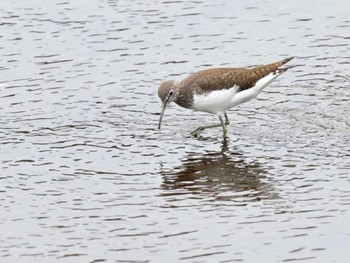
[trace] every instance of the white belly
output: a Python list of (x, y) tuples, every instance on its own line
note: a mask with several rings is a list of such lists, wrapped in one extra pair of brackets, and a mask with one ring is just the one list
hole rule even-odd
[(232, 89), (220, 90), (216, 90), (211, 92), (204, 95), (194, 94), (193, 109), (195, 110), (202, 111), (215, 114), (226, 111), (227, 109), (231, 108), (231, 104), (232, 98), (237, 92), (237, 88), (230, 88)]
[(192, 108), (195, 110), (202, 111), (215, 114), (221, 114), (229, 109), (242, 103), (247, 102), (257, 97), (258, 94), (276, 78), (279, 75), (271, 73), (270, 74), (261, 79), (256, 83), (254, 87), (247, 89), (243, 91), (237, 92), (239, 89), (237, 85), (229, 89), (219, 90), (215, 90), (211, 92), (204, 95), (194, 94), (194, 99)]
[(193, 109), (198, 111), (202, 111), (215, 114), (219, 114), (223, 113), (229, 109), (242, 103), (249, 101), (254, 98), (255, 98), (257, 94), (254, 94), (251, 89), (243, 91), (237, 93), (239, 87), (234, 87), (230, 89), (220, 90), (216, 90), (209, 93), (205, 95), (201, 95), (195, 94), (194, 96)]

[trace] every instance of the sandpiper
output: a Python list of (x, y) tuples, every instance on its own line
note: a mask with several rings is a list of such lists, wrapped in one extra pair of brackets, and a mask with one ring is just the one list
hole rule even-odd
[(170, 80), (162, 83), (158, 90), (158, 95), (163, 103), (158, 126), (160, 130), (162, 120), (165, 110), (169, 103), (174, 102), (182, 107), (205, 112), (217, 115), (220, 120), (220, 124), (209, 125), (199, 127), (190, 133), (197, 137), (204, 129), (218, 127), (222, 126), (224, 139), (226, 138), (227, 130), (227, 125), (229, 125), (229, 120), (226, 113), (227, 110), (242, 103), (247, 102), (257, 97), (260, 92), (290, 67), (281, 67), (294, 58), (291, 57), (277, 62), (251, 68), (216, 68), (208, 69), (193, 73), (183, 80), (179, 81)]

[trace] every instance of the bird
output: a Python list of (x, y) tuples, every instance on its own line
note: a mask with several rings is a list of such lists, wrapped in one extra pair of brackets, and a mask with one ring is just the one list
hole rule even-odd
[(295, 57), (289, 57), (273, 63), (247, 68), (212, 68), (199, 71), (191, 74), (181, 81), (171, 80), (166, 81), (161, 84), (158, 89), (158, 95), (161, 101), (162, 105), (158, 126), (161, 130), (161, 125), (165, 110), (170, 103), (174, 102), (181, 107), (203, 112), (214, 114), (219, 118), (221, 123), (199, 127), (190, 133), (197, 138), (201, 132), (209, 128), (222, 127), (224, 140), (227, 135), (227, 127), (230, 123), (226, 111), (236, 106), (249, 101), (257, 97), (262, 90), (269, 85), (279, 76), (293, 66), (283, 66)]

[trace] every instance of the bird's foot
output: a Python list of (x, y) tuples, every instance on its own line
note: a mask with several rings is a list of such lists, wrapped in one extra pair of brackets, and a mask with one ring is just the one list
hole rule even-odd
[(196, 128), (198, 129), (193, 130), (190, 134), (195, 137), (198, 137), (199, 135), (205, 128), (201, 127)]

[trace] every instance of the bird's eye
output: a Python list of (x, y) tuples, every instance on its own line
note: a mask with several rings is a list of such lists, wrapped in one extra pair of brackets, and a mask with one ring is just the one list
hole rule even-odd
[(172, 90), (169, 91), (169, 96), (172, 96), (174, 93), (174, 91)]

